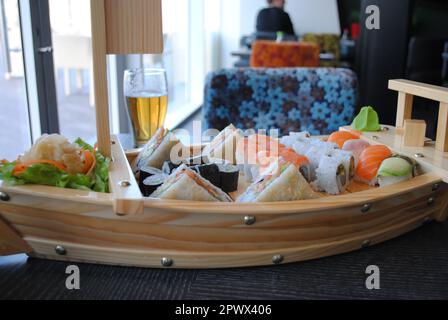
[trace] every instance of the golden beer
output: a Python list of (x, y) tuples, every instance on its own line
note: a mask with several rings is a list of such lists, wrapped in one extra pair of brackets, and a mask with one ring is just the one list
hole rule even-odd
[(137, 147), (142, 147), (147, 143), (160, 127), (164, 125), (167, 112), (168, 100), (168, 95), (163, 96), (141, 97), (126, 97), (126, 101), (129, 114), (133, 128), (135, 140)]

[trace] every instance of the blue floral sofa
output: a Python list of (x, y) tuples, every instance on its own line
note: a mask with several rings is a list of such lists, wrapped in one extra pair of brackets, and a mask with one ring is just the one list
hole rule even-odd
[(206, 80), (203, 110), (206, 127), (221, 130), (231, 123), (241, 129), (279, 129), (281, 135), (286, 134), (291, 131), (309, 131), (312, 135), (327, 134), (338, 130), (340, 126), (349, 124), (353, 119), (357, 101), (357, 77), (353, 71), (346, 69), (324, 68), (288, 68), (284, 69), (227, 69), (214, 72), (208, 75)]

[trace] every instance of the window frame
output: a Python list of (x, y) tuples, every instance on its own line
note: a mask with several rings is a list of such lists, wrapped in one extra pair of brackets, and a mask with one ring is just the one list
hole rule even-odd
[(29, 0), (19, 0), (19, 11), (21, 24), (22, 38), (22, 43), (25, 67), (25, 78), (27, 90), (28, 107), (31, 127), (32, 142), (34, 141), (43, 133), (59, 133), (59, 125), (58, 110), (52, 48), (52, 42), (48, 0), (31, 1)]

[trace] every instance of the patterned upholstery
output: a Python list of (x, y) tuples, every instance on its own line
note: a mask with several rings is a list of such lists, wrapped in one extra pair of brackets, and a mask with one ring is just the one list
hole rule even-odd
[(252, 48), (252, 52), (250, 64), (253, 67), (279, 68), (286, 67), (319, 67), (319, 56), (320, 50), (318, 45), (304, 42), (283, 42), (279, 43), (274, 41), (254, 41)]
[(279, 129), (281, 135), (293, 131), (308, 131), (315, 135), (331, 133), (338, 130), (340, 126), (347, 125), (353, 120), (357, 97), (357, 79), (355, 73), (347, 69), (319, 68), (288, 68), (284, 69), (227, 69), (211, 73), (207, 76), (205, 88), (204, 104), (203, 108), (206, 128), (222, 130), (231, 123), (241, 129)]
[(303, 40), (310, 43), (318, 44), (322, 53), (332, 53), (335, 57), (334, 61), (322, 61), (320, 65), (324, 67), (333, 67), (338, 66), (341, 54), (340, 50), (340, 39), (339, 35), (335, 34), (321, 34), (307, 33), (303, 35)]

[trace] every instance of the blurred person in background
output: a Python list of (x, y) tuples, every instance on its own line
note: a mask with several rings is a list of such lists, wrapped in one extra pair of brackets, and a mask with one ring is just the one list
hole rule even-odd
[(267, 0), (269, 7), (262, 9), (259, 13), (257, 18), (257, 22), (256, 26), (257, 32), (282, 32), (288, 35), (295, 35), (294, 28), (292, 22), (288, 13), (284, 11), (286, 0)]

